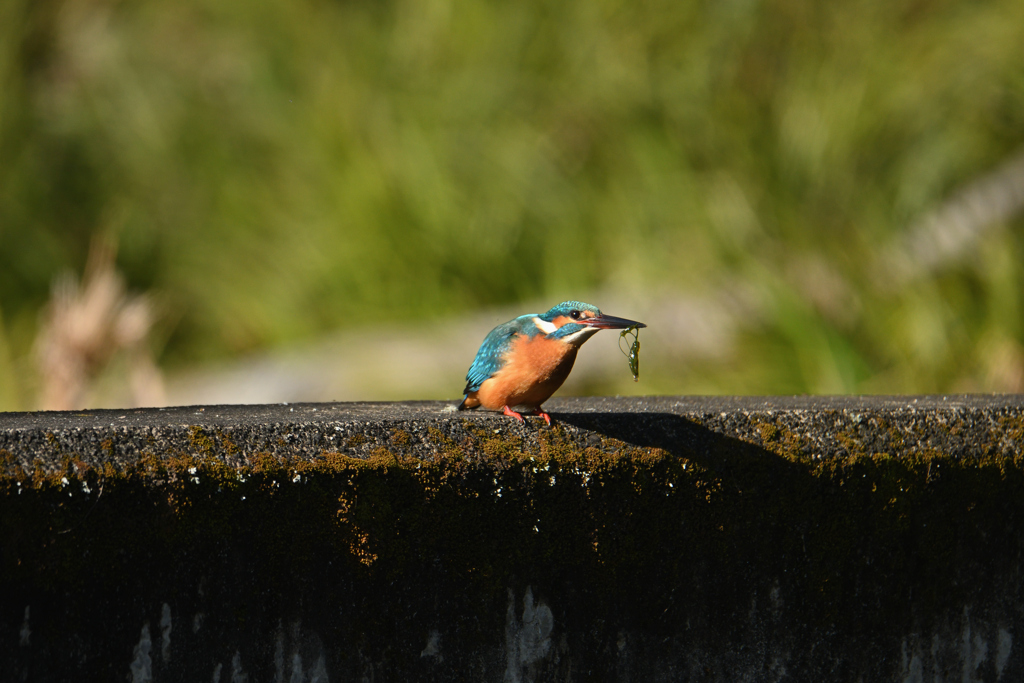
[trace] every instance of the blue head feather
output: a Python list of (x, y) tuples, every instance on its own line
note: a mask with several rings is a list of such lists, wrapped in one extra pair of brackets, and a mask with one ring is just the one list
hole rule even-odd
[(596, 315), (601, 315), (600, 310), (595, 306), (583, 302), (575, 301), (565, 301), (553, 307), (538, 317), (547, 322), (551, 322), (556, 318), (561, 316), (568, 317), (572, 317), (572, 312), (576, 311), (580, 312), (584, 311), (588, 311)]
[[(548, 322), (552, 322), (559, 317), (573, 318), (583, 311), (587, 311), (597, 316), (601, 315), (601, 311), (595, 306), (580, 301), (565, 301), (553, 307), (539, 317)], [(566, 323), (547, 336), (552, 339), (563, 339), (583, 330), (586, 326), (574, 323)]]

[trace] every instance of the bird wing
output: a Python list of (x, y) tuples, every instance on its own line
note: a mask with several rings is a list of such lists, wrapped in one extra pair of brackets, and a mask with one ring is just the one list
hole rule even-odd
[(506, 363), (505, 356), (511, 347), (514, 338), (522, 332), (523, 318), (529, 319), (529, 315), (516, 319), (495, 327), (485, 338), (466, 376), (467, 383), (464, 393), (477, 391), (484, 382), (500, 370)]

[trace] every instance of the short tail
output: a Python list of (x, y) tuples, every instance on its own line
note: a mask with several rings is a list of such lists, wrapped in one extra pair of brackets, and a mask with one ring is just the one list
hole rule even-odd
[(479, 406), (480, 404), (479, 400), (475, 397), (467, 394), (462, 401), (457, 407), (459, 411), (473, 409)]

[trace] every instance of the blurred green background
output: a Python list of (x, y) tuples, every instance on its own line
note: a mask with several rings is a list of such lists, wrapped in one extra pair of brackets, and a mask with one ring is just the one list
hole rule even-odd
[[(169, 0), (6, 0), (0, 4), (0, 409), (28, 409), (39, 405), (38, 335), (56, 276), (82, 272), (95, 236), (117, 244), (116, 263), (130, 290), (154, 297), (155, 323), (145, 343), (167, 377), (299, 347), (342, 332), (350, 335), (335, 353), (354, 362), (377, 350), (377, 329), (415, 339), (417, 328), (437, 330), (477, 313), (449, 383), (406, 389), (362, 378), (339, 397), (456, 398), (473, 352), (498, 312), (540, 310), (566, 298), (586, 298), (612, 314), (645, 319), (651, 326), (638, 386), (617, 357), (613, 373), (582, 375), (577, 393), (731, 393), (1024, 391), (1022, 154), (1024, 144), (1024, 4), (1017, 0), (762, 0), (620, 2), (413, 0), (294, 1)], [(403, 373), (434, 361), (389, 359)], [(699, 339), (708, 318), (726, 322)]]

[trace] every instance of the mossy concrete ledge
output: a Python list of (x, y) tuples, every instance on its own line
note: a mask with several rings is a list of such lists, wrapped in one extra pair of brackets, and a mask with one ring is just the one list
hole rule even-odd
[(939, 396), (895, 398), (604, 398), (551, 400), (554, 428), (533, 417), (523, 426), (502, 415), (454, 412), (446, 403), (273, 405), (0, 415), (0, 681), (573, 681), (1021, 681), (1024, 673), (1024, 396)]

